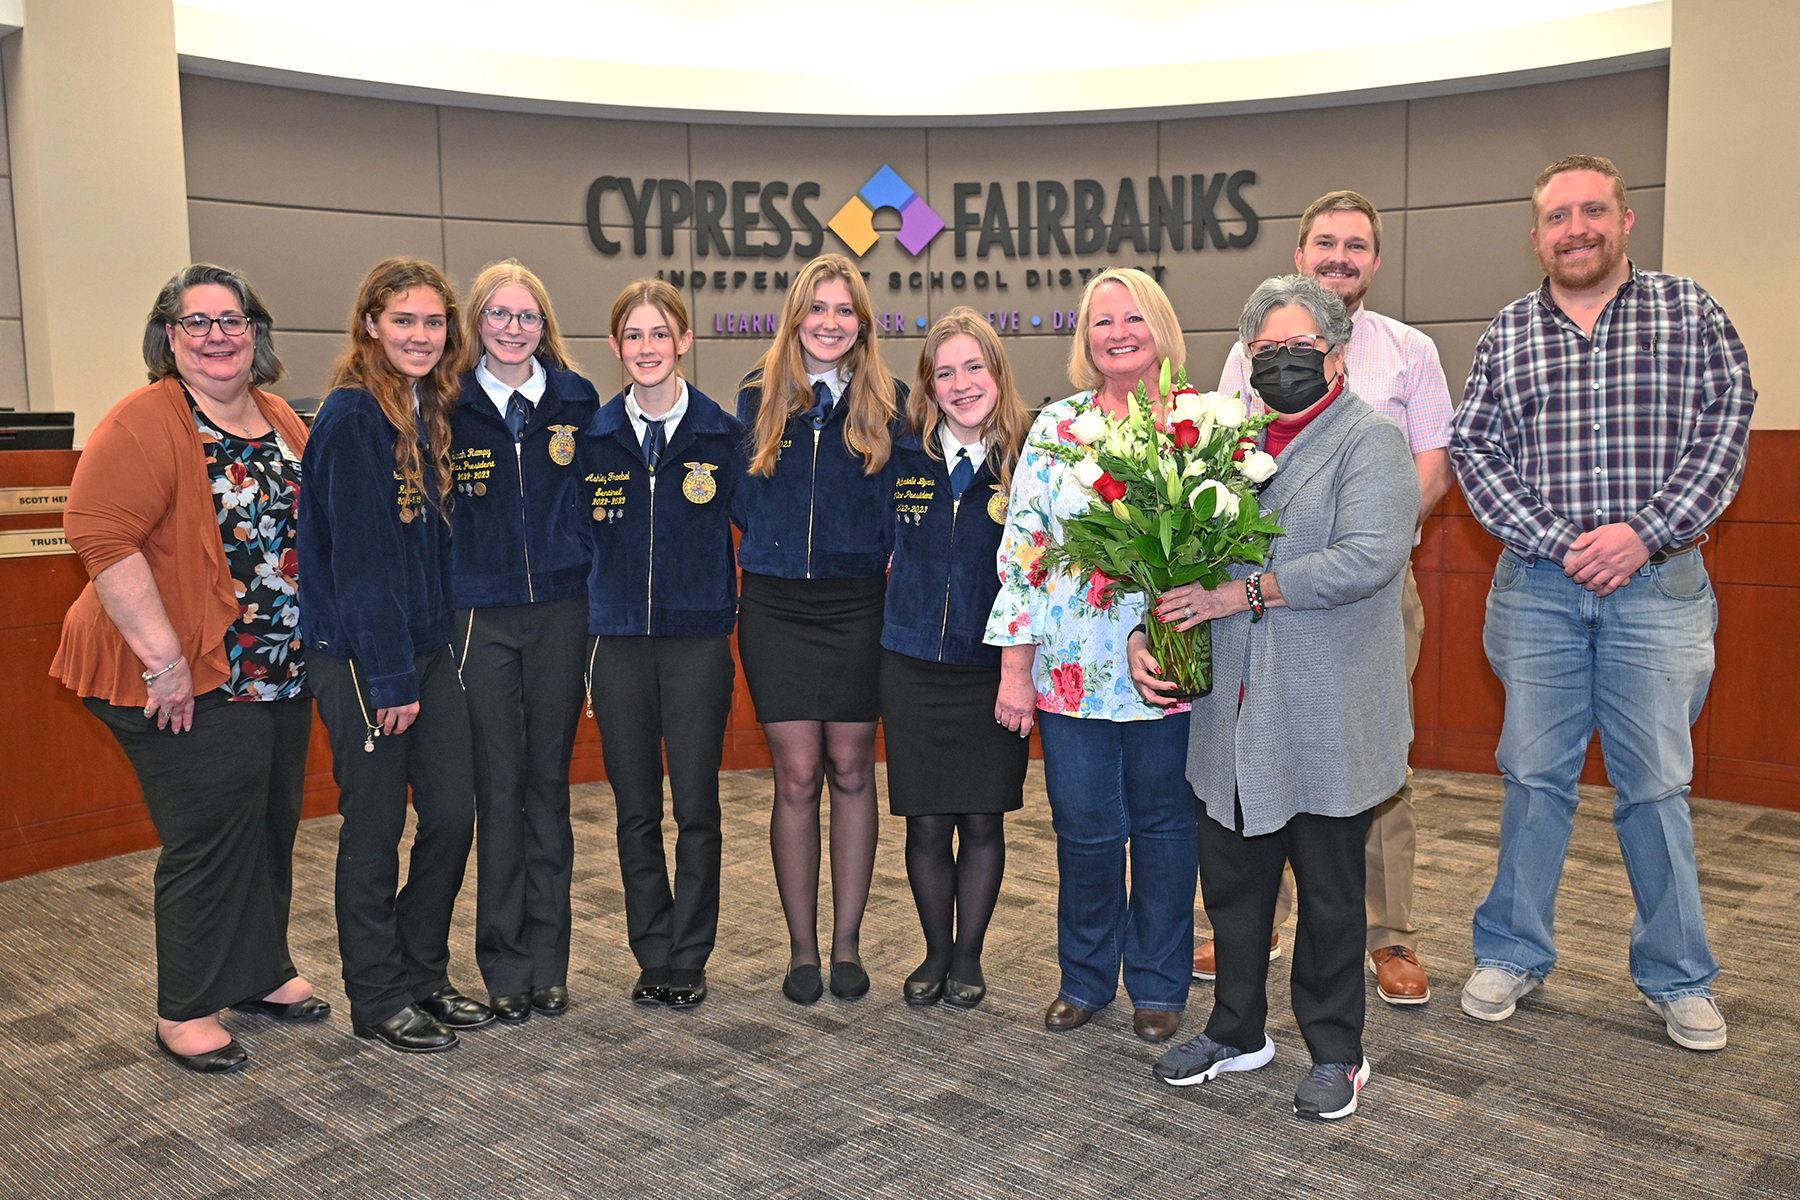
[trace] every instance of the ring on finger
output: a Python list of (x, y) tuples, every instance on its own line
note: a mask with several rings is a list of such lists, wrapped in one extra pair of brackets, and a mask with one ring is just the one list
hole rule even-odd
[(1194, 610), (1191, 606), (1187, 606), (1184, 611), (1187, 618), (1192, 619), (1195, 614)]

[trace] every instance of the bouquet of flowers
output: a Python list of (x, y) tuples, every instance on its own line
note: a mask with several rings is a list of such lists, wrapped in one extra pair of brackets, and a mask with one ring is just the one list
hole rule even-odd
[[(1194, 582), (1211, 589), (1227, 578), (1233, 563), (1265, 561), (1273, 538), (1285, 532), (1271, 514), (1263, 515), (1255, 495), (1276, 471), (1275, 458), (1255, 448), (1255, 436), (1274, 416), (1251, 415), (1240, 396), (1200, 392), (1189, 384), (1183, 367), (1171, 382), (1169, 361), (1164, 359), (1155, 403), (1141, 382), (1124, 419), (1114, 419), (1091, 400), (1071, 419), (1069, 433), (1075, 442), (1041, 443), (1035, 448), (1071, 466), (1078, 480), (1094, 494), (1089, 509), (1063, 521), (1061, 544), (1046, 548), (1045, 565), (1091, 575), (1090, 592), (1141, 592), (1154, 599), (1170, 589)], [(1180, 633), (1150, 612), (1147, 625), (1150, 648), (1166, 678), (1177, 682), (1179, 700), (1206, 694), (1212, 685), (1210, 622)]]

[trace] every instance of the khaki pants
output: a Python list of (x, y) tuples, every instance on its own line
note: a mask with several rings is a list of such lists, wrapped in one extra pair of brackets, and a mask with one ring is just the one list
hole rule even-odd
[[(1413, 924), (1413, 878), (1416, 843), (1415, 811), (1411, 799), (1411, 770), (1409, 766), (1406, 783), (1397, 794), (1378, 805), (1365, 842), (1366, 876), (1367, 949), (1371, 951), (1393, 945), (1416, 947), (1416, 930)], [(1410, 562), (1406, 570), (1403, 603), (1408, 680), (1416, 669), (1424, 630), (1424, 612)], [(1283, 873), (1275, 911), (1275, 928), (1279, 928), (1290, 916), (1295, 899), (1291, 868)]]

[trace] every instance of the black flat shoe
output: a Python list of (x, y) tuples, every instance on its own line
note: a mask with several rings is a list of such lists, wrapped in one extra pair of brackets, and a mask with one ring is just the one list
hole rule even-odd
[(782, 990), (785, 997), (796, 1004), (809, 1005), (815, 1003), (822, 997), (824, 990), (820, 968), (817, 964), (806, 963), (792, 966), (783, 981)]
[(566, 1012), (570, 1004), (568, 988), (562, 985), (551, 985), (532, 988), (531, 997), (531, 1005), (536, 1012), (549, 1016), (560, 1016)]
[(180, 1064), (185, 1069), (199, 1073), (214, 1074), (231, 1072), (244, 1067), (248, 1062), (248, 1055), (234, 1040), (221, 1047), (196, 1055), (185, 1055), (174, 1050), (163, 1040), (159, 1029), (155, 1035), (155, 1042), (160, 1051)]
[(645, 968), (640, 974), (630, 993), (630, 999), (635, 1004), (643, 1006), (658, 1006), (666, 1003), (665, 990), (669, 984), (671, 973), (667, 967)]
[(265, 999), (249, 1000), (230, 1006), (237, 1010), (259, 1012), (277, 1019), (292, 1022), (315, 1022), (324, 1020), (330, 1015), (331, 1005), (315, 996), (289, 1003), (272, 1002)]
[(830, 989), (833, 995), (841, 999), (856, 999), (866, 994), (870, 987), (870, 980), (865, 970), (859, 963), (849, 962), (832, 962), (830, 970)]
[(664, 1002), (672, 1008), (691, 1008), (703, 1002), (708, 994), (704, 970), (678, 970), (671, 972), (670, 982), (663, 987), (662, 994)]
[(974, 985), (964, 984), (952, 979), (946, 978), (943, 987), (943, 999), (946, 1004), (961, 1009), (968, 1009), (977, 1006), (985, 996), (986, 990), (985, 985)]
[(457, 1035), (431, 1016), (418, 1004), (407, 1006), (391, 1017), (372, 1026), (353, 1025), (353, 1033), (359, 1038), (380, 1040), (394, 1050), (405, 1053), (430, 1053), (451, 1050), (457, 1043)]
[(496, 1014), (487, 1006), (460, 993), (453, 984), (448, 984), (432, 994), (416, 1001), (418, 1007), (442, 1025), (455, 1029), (473, 1029), (492, 1023)]
[(496, 1018), (505, 1023), (518, 1024), (527, 1021), (532, 1013), (529, 993), (518, 993), (497, 996), (491, 995), (488, 1006)]
[(917, 980), (909, 978), (903, 982), (903, 999), (908, 1006), (923, 1007), (937, 1004), (944, 995), (946, 983), (944, 979)]

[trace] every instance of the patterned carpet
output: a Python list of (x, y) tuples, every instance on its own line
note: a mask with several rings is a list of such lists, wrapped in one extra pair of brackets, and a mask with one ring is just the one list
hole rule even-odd
[[(727, 775), (724, 930), (710, 973), (712, 999), (693, 1012), (636, 1009), (623, 998), (636, 972), (626, 948), (607, 786), (578, 788), (574, 1007), (565, 1018), (471, 1032), (453, 1054), (404, 1057), (351, 1037), (344, 1007), (325, 1025), (286, 1029), (263, 1017), (227, 1014), (227, 1023), (253, 1055), (248, 1072), (204, 1080), (157, 1056), (152, 1046), (151, 852), (0, 884), (0, 1195), (8, 1197), (710, 1197), (1239, 1197), (1800, 1197), (1800, 1081), (1789, 983), (1780, 977), (1800, 956), (1800, 815), (1706, 801), (1695, 803), (1706, 898), (1732, 1046), (1709, 1057), (1674, 1048), (1629, 982), (1625, 953), (1632, 906), (1610, 827), (1610, 793), (1594, 788), (1580, 816), (1561, 903), (1562, 966), (1508, 1023), (1480, 1025), (1459, 1013), (1456, 992), (1471, 966), (1468, 919), (1493, 869), (1498, 780), (1436, 773), (1419, 776), (1421, 951), (1437, 992), (1424, 1009), (1394, 1010), (1370, 993), (1367, 1047), (1375, 1072), (1356, 1117), (1324, 1127), (1293, 1118), (1289, 1098), (1307, 1063), (1288, 1008), (1285, 955), (1272, 974), (1274, 1065), (1181, 1091), (1156, 1084), (1147, 1071), (1159, 1051), (1134, 1040), (1122, 1001), (1079, 1032), (1050, 1036), (1039, 1021), (1054, 984), (1055, 850), (1037, 763), (1026, 809), (1009, 820), (1011, 865), (986, 960), (990, 999), (974, 1012), (904, 1007), (898, 986), (921, 952), (902, 862), (902, 822), (887, 820), (864, 941), (872, 995), (799, 1009), (778, 996), (787, 946), (767, 857), (767, 772)], [(305, 824), (297, 855), (294, 951), (303, 971), (341, 1005), (331, 894), (335, 817)], [(458, 983), (480, 994), (472, 959), (472, 871), (453, 940)], [(1182, 1037), (1199, 1031), (1210, 996), (1197, 984)]]

